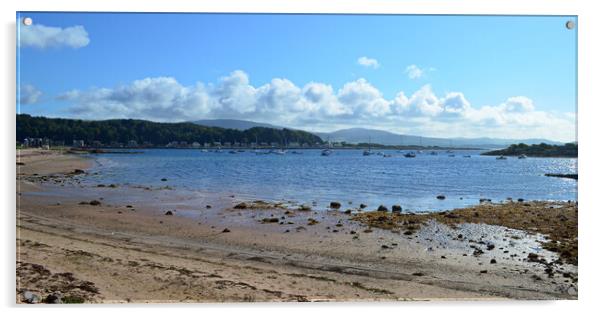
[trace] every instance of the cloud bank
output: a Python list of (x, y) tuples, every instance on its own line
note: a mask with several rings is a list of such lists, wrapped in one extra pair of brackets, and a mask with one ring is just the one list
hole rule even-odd
[(28, 84), (27, 84), (20, 86), (19, 93), (19, 103), (22, 105), (28, 105), (37, 103), (39, 99), (42, 94), (42, 92), (32, 85)]
[(32, 24), (34, 25), (20, 27), (19, 40), (19, 45), (22, 47), (33, 47), (43, 49), (53, 47), (68, 47), (76, 49), (89, 45), (90, 40), (88, 34), (84, 27), (79, 25), (63, 28), (46, 26), (39, 24)]
[(255, 120), (314, 131), (325, 131), (348, 127), (378, 128), (398, 132), (428, 136), (453, 137), (549, 138), (554, 140), (571, 141), (575, 139), (575, 113), (554, 113), (537, 110), (534, 101), (525, 96), (512, 96), (495, 105), (473, 106), (462, 92), (450, 92), (437, 96), (430, 85), (425, 85), (410, 94), (401, 91), (392, 99), (385, 98), (381, 92), (364, 78), (345, 83), (338, 91), (326, 83), (311, 82), (299, 87), (286, 78), (275, 78), (262, 86), (253, 86), (245, 72), (237, 70), (213, 83), (206, 84), (201, 82), (188, 86), (182, 85), (173, 77), (156, 77), (137, 80), (129, 84), (112, 88), (97, 88), (83, 91), (75, 90), (64, 93), (58, 98), (69, 103), (71, 113), (76, 117), (93, 119), (110, 118), (137, 118), (161, 121), (185, 121), (206, 118), (230, 118)]

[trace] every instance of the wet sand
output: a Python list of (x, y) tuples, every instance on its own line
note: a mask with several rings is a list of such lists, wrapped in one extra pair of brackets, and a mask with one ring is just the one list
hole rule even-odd
[[(26, 290), (42, 298), (56, 292), (72, 301), (101, 302), (184, 302), (400, 300), (577, 299), (577, 266), (572, 264), (555, 265), (553, 274), (549, 273), (550, 265), (527, 257), (534, 252), (547, 263), (558, 260), (558, 253), (542, 248), (546, 236), (532, 232), (487, 224), (466, 222), (452, 226), (433, 220), (424, 221), (412, 235), (405, 235), (403, 230), (381, 228), (355, 220), (354, 215), (338, 211), (318, 212), (269, 203), (257, 205), (232, 193), (187, 195), (176, 190), (141, 186), (89, 187), (79, 181), (88, 175), (74, 171), (88, 168), (94, 162), (81, 156), (39, 151), (22, 150), (18, 154), (17, 183), (17, 301), (22, 302)], [(477, 246), (482, 252), (475, 256)], [(245, 201), (246, 207), (236, 206)]]

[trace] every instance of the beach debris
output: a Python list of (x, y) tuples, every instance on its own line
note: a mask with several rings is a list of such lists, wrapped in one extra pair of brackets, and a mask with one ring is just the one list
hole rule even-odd
[(32, 292), (28, 291), (25, 291), (23, 294), (24, 302), (31, 304), (35, 304), (40, 302), (40, 297), (36, 294)]
[(443, 195), (438, 195), (436, 198), (440, 200), (444, 200), (446, 197)]
[(320, 222), (312, 218), (308, 218), (308, 224), (306, 225), (314, 225), (319, 223)]
[(341, 207), (341, 203), (339, 202), (330, 202), (330, 208), (333, 209), (339, 209)]
[(173, 212), (169, 210), (165, 212), (165, 215), (168, 216), (172, 216), (173, 214)]
[(377, 210), (377, 211), (382, 212), (387, 212), (388, 210), (388, 208), (386, 206), (382, 205), (380, 205)]
[(234, 209), (246, 209), (248, 207), (246, 203), (242, 202), (237, 204), (234, 206)]

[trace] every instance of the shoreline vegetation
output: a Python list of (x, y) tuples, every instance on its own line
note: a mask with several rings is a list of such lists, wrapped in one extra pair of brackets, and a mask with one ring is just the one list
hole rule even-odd
[[(113, 185), (85, 186), (81, 180), (88, 176), (91, 159), (58, 151), (26, 149), (17, 151), (17, 303), (161, 302), (410, 300), (503, 299), (576, 299), (578, 282), (577, 265), (577, 202), (509, 201), (498, 205), (484, 199), (480, 205), (446, 212), (423, 214), (402, 213), (400, 207), (393, 206), (391, 212), (384, 206), (332, 202), (326, 212), (316, 212), (311, 206), (276, 202), (242, 200), (230, 193), (204, 195), (200, 201), (182, 199), (178, 191)], [(162, 202), (145, 203), (152, 198)], [(186, 204), (193, 210), (182, 209)]]
[(495, 156), (514, 156), (537, 157), (564, 158), (577, 158), (578, 154), (578, 145), (575, 143), (569, 143), (562, 145), (552, 145), (543, 143), (539, 144), (529, 145), (522, 143), (518, 144), (514, 144), (504, 149), (490, 151), (482, 153), (482, 155)]

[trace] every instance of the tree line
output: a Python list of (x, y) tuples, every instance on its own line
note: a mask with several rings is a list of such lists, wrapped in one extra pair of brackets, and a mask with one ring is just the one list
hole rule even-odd
[(524, 155), (532, 157), (578, 157), (578, 145), (575, 143), (567, 143), (563, 145), (553, 145), (544, 143), (529, 145), (522, 143), (518, 144), (513, 144), (505, 149), (490, 151), (482, 154), (485, 155), (494, 155), (517, 156)]
[(191, 143), (196, 142), (201, 144), (218, 142), (243, 143), (249, 143), (257, 141), (261, 143), (277, 143), (281, 145), (293, 142), (304, 143), (312, 145), (324, 143), (321, 138), (308, 132), (297, 130), (256, 127), (242, 131), (241, 130), (202, 126), (192, 123), (162, 123), (132, 119), (115, 119), (98, 121), (56, 118), (36, 117), (26, 114), (18, 114), (16, 122), (16, 132), (17, 142), (22, 142), (26, 138), (46, 138), (56, 142), (63, 142), (68, 145), (74, 140), (82, 140), (88, 144), (99, 142), (105, 145), (116, 143), (126, 144), (131, 141), (135, 141), (139, 144), (150, 143), (155, 146), (164, 146), (174, 141)]

